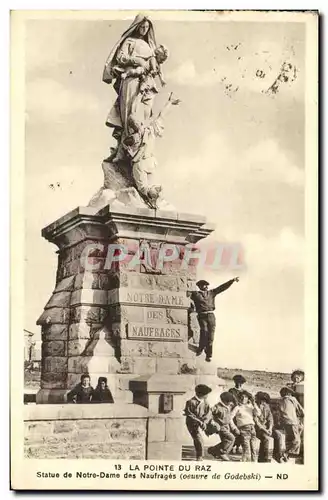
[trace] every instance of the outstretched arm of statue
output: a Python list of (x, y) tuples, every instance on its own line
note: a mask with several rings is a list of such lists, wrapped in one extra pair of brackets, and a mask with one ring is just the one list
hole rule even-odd
[(157, 118), (163, 118), (168, 112), (172, 105), (174, 105), (175, 106), (180, 104), (181, 100), (177, 98), (173, 95), (173, 92), (171, 92), (169, 96), (168, 100), (161, 111), (159, 113)]

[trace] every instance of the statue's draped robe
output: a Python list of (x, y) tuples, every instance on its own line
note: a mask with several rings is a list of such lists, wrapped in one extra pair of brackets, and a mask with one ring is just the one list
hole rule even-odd
[[(114, 128), (113, 136), (118, 140), (120, 151), (124, 138), (128, 133), (127, 129), (129, 116), (133, 114), (135, 119), (144, 123), (151, 117), (152, 111), (153, 98), (157, 91), (156, 85), (153, 78), (147, 78), (147, 85), (148, 89), (147, 94), (144, 99), (139, 95), (140, 81), (137, 76), (121, 79), (120, 75), (115, 73), (113, 70), (115, 66), (120, 66), (128, 69), (137, 67), (138, 61), (142, 63), (141, 58), (145, 61), (154, 55), (154, 51), (156, 47), (155, 37), (152, 23), (146, 18), (142, 16), (137, 16), (129, 28), (122, 36), (111, 52), (106, 62), (103, 75), (103, 80), (110, 85), (115, 79), (114, 88), (119, 95), (107, 118), (106, 123), (109, 126)], [(149, 24), (149, 31), (144, 38), (136, 38), (136, 31), (139, 25), (147, 20)]]

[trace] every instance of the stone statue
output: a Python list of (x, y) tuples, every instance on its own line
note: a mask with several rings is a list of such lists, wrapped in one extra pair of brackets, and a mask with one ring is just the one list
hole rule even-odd
[(179, 104), (180, 100), (174, 97), (172, 93), (163, 109), (155, 119), (153, 115), (153, 108), (154, 98), (165, 84), (162, 67), (168, 56), (168, 50), (162, 45), (157, 46), (152, 22), (146, 17), (142, 15), (138, 15), (129, 28), (125, 31), (108, 56), (103, 73), (103, 81), (113, 86), (117, 94), (117, 98), (107, 117), (106, 125), (113, 129), (113, 136), (117, 142), (116, 148), (111, 148), (111, 154), (103, 163), (105, 178), (104, 186), (92, 199), (88, 205), (97, 206), (102, 198), (102, 204), (113, 200), (124, 205), (130, 204), (135, 205), (145, 204), (151, 208), (174, 208), (166, 203), (162, 195), (162, 187), (154, 182), (154, 173), (156, 166), (156, 162), (153, 152), (155, 139), (161, 136), (163, 131), (163, 124), (162, 119), (170, 106)]

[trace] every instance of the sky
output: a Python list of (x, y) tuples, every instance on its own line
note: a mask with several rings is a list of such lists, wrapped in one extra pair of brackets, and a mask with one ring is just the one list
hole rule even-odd
[[(165, 136), (158, 140), (156, 154), (165, 197), (179, 211), (204, 215), (217, 227), (209, 238), (219, 242), (239, 242), (245, 251), (245, 269), (239, 272), (240, 282), (218, 297), (216, 303), (217, 324), (213, 360), (221, 367), (283, 371), (288, 371), (304, 365), (304, 181), (305, 71), (304, 56), (305, 31), (303, 23), (261, 22), (214, 22), (155, 21), (156, 41), (168, 47), (169, 57), (163, 68), (167, 85), (157, 98), (156, 109), (160, 108), (172, 90), (182, 101), (165, 119)], [(111, 48), (130, 24), (129, 20), (34, 20), (26, 22), (26, 47), (25, 213), (26, 234), (25, 259), (25, 329), (41, 334), (35, 323), (54, 289), (57, 260), (56, 247), (41, 238), (41, 229), (77, 206), (85, 206), (102, 184), (101, 161), (108, 156), (113, 140), (104, 122), (115, 98), (114, 89), (102, 82), (103, 66)], [(216, 285), (234, 276), (235, 270), (213, 271), (206, 269), (199, 275)]]

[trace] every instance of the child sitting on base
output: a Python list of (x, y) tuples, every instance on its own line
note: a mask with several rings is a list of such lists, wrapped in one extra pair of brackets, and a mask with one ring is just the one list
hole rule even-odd
[(205, 431), (207, 425), (211, 418), (211, 412), (210, 407), (206, 400), (208, 395), (211, 391), (210, 387), (200, 384), (195, 387), (195, 396), (186, 402), (184, 413), (186, 417), (186, 426), (193, 440), (196, 453), (196, 460), (199, 461), (203, 459), (204, 451), (204, 446), (201, 431)]
[(75, 386), (67, 395), (67, 401), (71, 403), (81, 404), (90, 403), (93, 396), (94, 390), (90, 383), (90, 378), (89, 374), (83, 374), (80, 379), (80, 383)]
[(270, 407), (270, 397), (268, 393), (262, 392), (258, 392), (255, 397), (255, 401), (260, 411), (260, 415), (255, 417), (256, 429), (256, 434), (260, 442), (258, 462), (271, 462), (270, 455), (270, 451), (272, 451), (271, 445), (272, 441), (271, 439), (273, 426), (273, 416)]
[[(220, 427), (219, 434), (221, 441), (220, 443), (213, 447), (208, 448), (208, 453), (215, 457), (225, 461), (229, 461), (228, 455), (234, 446), (235, 438), (234, 434), (238, 435), (239, 431), (234, 424), (232, 418), (232, 412), (235, 405), (235, 400), (233, 395), (229, 392), (223, 392), (220, 396), (221, 401), (216, 404), (212, 409), (212, 415), (213, 419)], [(232, 432), (233, 429), (234, 435)]]
[(98, 380), (97, 386), (94, 391), (92, 399), (92, 403), (114, 403), (113, 397), (111, 392), (107, 384), (107, 378), (105, 377), (99, 377)]
[(257, 461), (258, 445), (255, 428), (255, 419), (260, 415), (260, 411), (256, 404), (252, 395), (246, 391), (244, 391), (239, 405), (235, 407), (233, 414), (234, 420), (239, 431), (240, 432), (242, 448), (242, 461), (250, 461), (254, 462)]

